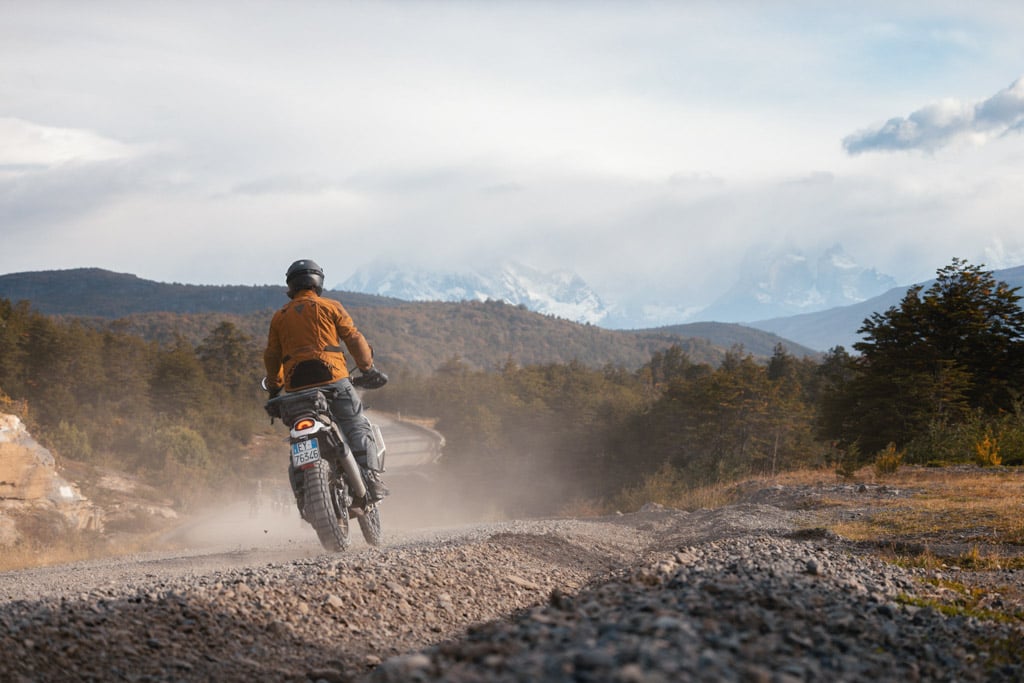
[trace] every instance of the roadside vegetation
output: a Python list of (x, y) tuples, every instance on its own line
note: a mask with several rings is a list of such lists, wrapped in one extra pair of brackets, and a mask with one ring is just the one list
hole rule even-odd
[(870, 465), (846, 477), (829, 468), (810, 468), (693, 488), (658, 472), (616, 499), (627, 506), (649, 502), (684, 510), (714, 508), (744, 500), (763, 492), (779, 491), (778, 497), (770, 499), (773, 504), (805, 512), (805, 526), (809, 529), (825, 530), (902, 565), (929, 568), (952, 566), (968, 569), (1024, 569), (1024, 470), (1019, 468), (987, 467), (966, 464), (946, 467), (902, 466), (895, 472), (880, 476)]
[[(928, 288), (913, 287), (899, 305), (864, 320), (862, 341), (849, 351), (839, 346), (820, 358), (796, 358), (779, 345), (766, 361), (738, 347), (725, 351), (719, 364), (698, 361), (679, 345), (652, 352), (640, 367), (592, 367), (580, 362), (524, 363), (511, 351), (502, 366), (483, 370), (454, 354), (438, 361), (432, 374), (415, 373), (396, 364), (389, 386), (366, 397), (372, 408), (433, 420), (446, 439), (445, 467), (467, 473), (485, 486), (503, 483), (495, 495), (507, 514), (555, 514), (568, 508), (597, 512), (635, 509), (649, 500), (669, 504), (703, 497), (702, 507), (727, 500), (729, 484), (745, 479), (779, 477), (794, 471), (828, 472), (839, 478), (896, 477), (924, 466), (974, 465), (1000, 473), (1024, 463), (1024, 315), (1016, 292), (979, 267), (955, 258)], [(149, 340), (114, 323), (105, 327), (34, 313), (30, 303), (0, 300), (0, 408), (20, 413), (36, 437), (62, 457), (128, 472), (168, 492), (182, 508), (209, 490), (224, 496), (238, 492), (280, 457), (259, 445), (270, 432), (258, 388), (262, 341), (225, 319), (197, 344), (182, 336)], [(1022, 518), (1018, 509), (962, 508), (977, 524), (990, 517)], [(882, 515), (864, 528), (864, 535), (882, 531)], [(1006, 538), (1022, 542), (1020, 525), (1005, 530)], [(892, 523), (912, 523), (912, 517), (893, 510)], [(408, 344), (415, 340), (415, 330), (401, 332)]]

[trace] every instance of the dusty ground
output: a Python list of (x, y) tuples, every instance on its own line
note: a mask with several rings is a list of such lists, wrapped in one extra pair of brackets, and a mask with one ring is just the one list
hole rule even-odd
[[(1024, 635), (1023, 577), (1018, 569), (962, 570), (940, 559), (924, 567), (919, 554), (906, 549), (886, 562), (873, 557), (897, 543), (940, 549), (933, 527), (872, 542), (842, 537), (829, 529), (894, 509), (912, 509), (921, 492), (891, 484), (823, 481), (748, 483), (739, 502), (717, 510), (682, 511), (651, 506), (638, 513), (597, 518), (421, 525), (411, 521), (420, 504), (403, 511), (398, 503), (385, 547), (371, 550), (357, 541), (350, 552), (325, 556), (295, 517), (267, 507), (251, 518), (247, 506), (230, 508), (181, 530), (173, 541), (188, 548), (0, 575), (0, 679), (17, 681), (80, 680), (289, 680), (474, 681), (863, 680), (1020, 680)], [(957, 525), (949, 560), (961, 544), (997, 536), (981, 529), (983, 518), (967, 540)], [(1021, 548), (1001, 542), (1000, 557), (1011, 558)]]

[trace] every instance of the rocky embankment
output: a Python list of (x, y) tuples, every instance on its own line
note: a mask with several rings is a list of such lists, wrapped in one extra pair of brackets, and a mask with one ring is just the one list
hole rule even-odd
[(31, 516), (42, 522), (75, 530), (100, 530), (103, 526), (103, 512), (82, 495), (77, 485), (57, 474), (54, 456), (33, 439), (17, 416), (0, 412), (0, 548), (13, 544), (22, 538), (17, 522), (20, 517)]
[[(771, 505), (747, 504), (694, 513), (657, 509), (605, 519), (516, 522), (394, 537), (386, 547), (325, 556), (310, 548), (307, 558), (266, 562), (257, 554), (239, 566), (238, 558), (209, 556), (189, 567), (189, 558), (128, 558), (108, 563), (0, 574), (0, 681), (178, 681), (614, 681), (629, 683), (687, 680), (726, 681), (1016, 681), (1024, 679), (1022, 608), (991, 586), (988, 611), (957, 609), (953, 587), (965, 576), (905, 569), (857, 554), (827, 534), (804, 531), (800, 514)], [(1021, 576), (1007, 571), (1000, 580), (1021, 590)]]

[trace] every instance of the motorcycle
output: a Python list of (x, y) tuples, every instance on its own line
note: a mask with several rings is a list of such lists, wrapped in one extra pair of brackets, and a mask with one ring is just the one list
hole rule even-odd
[[(290, 429), (289, 436), (290, 451), (289, 478), (301, 517), (313, 527), (323, 548), (331, 553), (344, 550), (350, 545), (349, 520), (355, 517), (366, 542), (372, 546), (380, 545), (382, 537), (379, 503), (366, 503), (366, 483), (348, 442), (330, 410), (330, 402), (337, 390), (328, 385), (281, 394), (268, 400), (265, 405), (272, 422), (276, 415)], [(378, 451), (379, 471), (384, 472), (385, 446), (379, 425), (370, 424)], [(361, 387), (361, 377), (349, 378), (354, 386)], [(268, 389), (265, 377), (261, 384), (264, 390)]]

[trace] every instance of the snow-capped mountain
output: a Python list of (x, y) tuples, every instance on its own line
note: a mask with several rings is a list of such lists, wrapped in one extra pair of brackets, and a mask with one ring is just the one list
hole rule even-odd
[(845, 306), (865, 301), (897, 286), (895, 279), (872, 268), (863, 267), (847, 254), (841, 245), (835, 245), (814, 258), (797, 249), (780, 252), (769, 252), (747, 258), (741, 277), (729, 291), (697, 315), (698, 319), (725, 322), (745, 322), (815, 312), (839, 306)]
[(606, 302), (579, 276), (567, 270), (544, 272), (512, 261), (490, 266), (431, 268), (394, 262), (377, 262), (361, 268), (335, 288), (342, 290), (387, 296), (408, 301), (437, 301), (498, 300), (573, 321), (594, 324), (613, 329), (639, 329), (678, 324), (690, 321), (751, 322), (820, 311), (866, 301), (898, 285), (893, 278), (857, 264), (839, 244), (814, 256), (794, 248), (782, 251), (753, 250), (741, 269), (742, 275), (726, 293), (702, 310), (684, 301), (637, 300), (637, 293), (630, 300)]
[(490, 267), (452, 269), (443, 271), (425, 269), (421, 267), (379, 262), (360, 269), (338, 286), (337, 289), (387, 296), (410, 301), (438, 301), (497, 300), (516, 305), (523, 305), (533, 311), (583, 323), (599, 324), (608, 316), (608, 309), (597, 294), (577, 275), (569, 271), (544, 272), (513, 262), (509, 262)]

